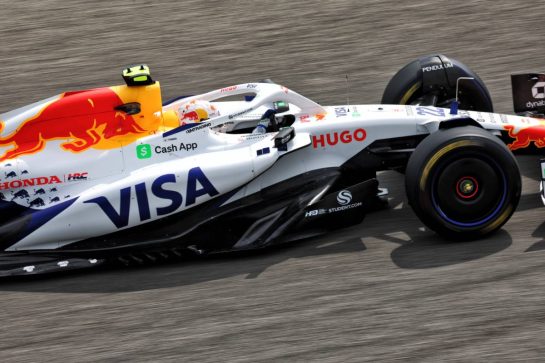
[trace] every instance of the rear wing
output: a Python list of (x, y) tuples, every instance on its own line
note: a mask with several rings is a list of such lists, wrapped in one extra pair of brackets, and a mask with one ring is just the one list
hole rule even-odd
[(545, 114), (545, 74), (539, 73), (526, 73), (524, 74), (515, 74), (511, 75), (512, 90), (514, 110), (517, 114), (523, 113), (540, 114)]

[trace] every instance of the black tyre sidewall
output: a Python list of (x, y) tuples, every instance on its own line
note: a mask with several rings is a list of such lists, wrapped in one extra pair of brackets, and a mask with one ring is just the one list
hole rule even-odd
[[(381, 102), (383, 104), (409, 104), (416, 98), (423, 96), (424, 88), (432, 85), (423, 85), (422, 62), (434, 56), (426, 56), (413, 61), (406, 65), (401, 69), (391, 78), (384, 91)], [(479, 76), (468, 67), (455, 59), (448, 58), (454, 67), (448, 69), (449, 77), (449, 91), (455, 98), (456, 80), (460, 77), (469, 77), (474, 78), (471, 84), (461, 85), (467, 88), (468, 95), (471, 100), (473, 110), (485, 112), (493, 112), (492, 100), (488, 90)], [(444, 57), (439, 54), (438, 57)]]
[[(422, 222), (430, 228), (446, 238), (456, 240), (466, 240), (480, 237), (499, 229), (510, 217), (515, 210), (520, 198), (521, 188), (521, 180), (517, 162), (514, 156), (499, 139), (488, 132), (475, 126), (467, 126), (450, 129), (436, 131), (421, 142), (411, 156), (407, 165), (406, 174), (406, 190), (409, 203)], [(434, 178), (438, 176), (446, 162), (468, 157), (474, 154), (476, 158), (491, 161), (490, 165), (502, 172), (505, 178), (507, 189), (505, 199), (499, 210), (490, 221), (475, 227), (462, 227), (451, 223), (444, 219), (435, 208), (432, 198), (432, 185)]]
[(422, 73), (419, 59), (414, 61), (406, 65), (393, 76), (390, 80), (384, 91), (381, 102), (383, 104), (407, 104), (414, 94), (418, 92), (422, 85)]

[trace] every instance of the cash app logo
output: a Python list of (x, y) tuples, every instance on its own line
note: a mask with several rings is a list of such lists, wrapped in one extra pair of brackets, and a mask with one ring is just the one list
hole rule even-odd
[(152, 155), (151, 146), (148, 144), (141, 144), (143, 145), (138, 145), (136, 148), (136, 152), (138, 159), (146, 159), (151, 157)]

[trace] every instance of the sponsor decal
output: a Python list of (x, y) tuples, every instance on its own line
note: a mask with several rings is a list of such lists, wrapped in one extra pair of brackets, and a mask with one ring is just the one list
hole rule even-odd
[(321, 215), (335, 213), (355, 208), (362, 206), (364, 204), (361, 202), (357, 202), (355, 203), (349, 204), (338, 207), (327, 208), (327, 209), (323, 208), (312, 210), (310, 210), (305, 212), (305, 218), (313, 217)]
[(152, 155), (151, 149), (151, 145), (147, 144), (140, 144), (142, 145), (137, 145), (136, 150), (136, 154), (138, 159), (147, 159), (151, 157)]
[(0, 182), (0, 190), (15, 189), (24, 187), (45, 185), (54, 184), (59, 184), (63, 181), (57, 176), (50, 176), (48, 177), (40, 177), (25, 179), (16, 180)]
[(80, 181), (87, 180), (88, 178), (88, 172), (83, 172), (81, 173), (72, 173), (65, 175), (65, 179), (68, 181)]
[[(94, 90), (78, 92), (66, 92), (58, 99), (45, 105), (38, 114), (22, 122), (16, 130), (7, 135), (0, 136), (0, 147), (11, 147), (0, 156), (0, 162), (8, 159), (12, 159), (24, 155), (34, 154), (43, 150), (49, 141), (62, 139), (67, 140), (59, 145), (62, 150), (77, 153), (93, 148), (98, 149), (111, 149), (119, 147), (119, 140), (130, 143), (149, 131), (139, 124), (135, 118), (123, 112), (116, 111), (112, 105), (120, 105), (124, 103), (120, 97), (111, 88), (100, 88)], [(0, 121), (0, 132), (3, 132), (4, 124)]]
[(539, 110), (545, 108), (545, 74), (535, 73), (531, 73), (529, 74), (517, 74), (511, 75), (511, 79), (513, 94), (513, 101), (515, 114), (530, 110)]
[(503, 114), (498, 115), (500, 116), (500, 119), (502, 123), (508, 123), (508, 119), (507, 115)]
[(323, 209), (324, 208), (320, 209), (312, 210), (305, 212), (305, 216), (306, 218), (320, 215), (325, 214), (327, 214), (327, 209)]
[(243, 110), (239, 112), (232, 114), (227, 117), (230, 119), (232, 119), (245, 114), (253, 110), (253, 108), (250, 108)]
[(350, 191), (347, 190), (343, 190), (339, 192), (337, 196), (337, 201), (339, 205), (346, 205), (350, 203), (352, 199), (352, 195)]
[(514, 132), (515, 126), (511, 125), (504, 125), (504, 129), (508, 131), (508, 136), (514, 139), (512, 143), (507, 145), (510, 150), (515, 150), (528, 147), (532, 142), (536, 147), (541, 148), (545, 147), (545, 125), (538, 125), (526, 127), (521, 129), (517, 132)]
[(210, 122), (204, 122), (206, 123), (201, 123), (200, 125), (193, 127), (190, 128), (186, 130), (186, 133), (191, 133), (202, 129), (207, 128), (210, 126)]
[(536, 99), (541, 99), (545, 98), (545, 82), (540, 82), (542, 81), (538, 82), (532, 87), (532, 96)]
[(363, 203), (361, 202), (357, 202), (352, 204), (338, 207), (330, 208), (328, 209), (328, 213), (333, 213), (342, 211), (355, 208), (362, 206)]
[(337, 117), (342, 117), (347, 116), (348, 112), (348, 109), (345, 107), (337, 107), (333, 109)]
[(423, 115), (440, 116), (445, 116), (445, 109), (433, 107), (420, 106), (416, 108), (418, 116), (419, 115)]
[(541, 100), (539, 101), (533, 101), (535, 102), (529, 101), (526, 104), (527, 109), (528, 108), (534, 108), (541, 107), (545, 106), (545, 100)]
[(158, 154), (175, 152), (180, 151), (189, 151), (197, 149), (198, 145), (197, 143), (183, 143), (183, 142), (178, 145), (179, 144), (171, 144), (167, 146), (155, 146), (154, 151)]
[(254, 89), (257, 88), (257, 84), (250, 83), (246, 85), (246, 88), (250, 89)]
[(289, 90), (288, 88), (284, 86), (280, 86), (282, 90), (285, 94), (288, 94)]
[(220, 89), (220, 92), (226, 92), (233, 91), (237, 89), (237, 88), (236, 84), (235, 86), (231, 86)]
[[(195, 150), (199, 147), (197, 143), (183, 143), (178, 144), (172, 144), (164, 146), (157, 145), (153, 149), (154, 154), (164, 154), (181, 151), (190, 151)], [(152, 149), (151, 145), (147, 144), (137, 145), (136, 152), (138, 159), (146, 159), (152, 157)]]
[(422, 72), (430, 72), (445, 69), (454, 67), (452, 63), (444, 63), (444, 65), (442, 64), (434, 65), (430, 66), (422, 67)]
[(347, 130), (340, 132), (335, 132), (326, 134), (312, 135), (312, 142), (313, 148), (326, 147), (326, 145), (333, 146), (337, 145), (340, 142), (344, 144), (355, 142), (363, 142), (366, 138), (366, 131), (362, 128), (357, 128), (359, 129), (347, 131)]
[[(138, 209), (140, 221), (150, 220), (153, 216), (158, 217), (172, 213), (178, 210), (184, 205), (188, 207), (196, 203), (199, 198), (206, 195), (213, 197), (219, 194), (217, 190), (199, 167), (194, 167), (188, 171), (186, 182), (185, 198), (179, 190), (179, 183), (176, 178), (176, 174), (167, 174), (157, 177), (152, 183), (144, 182), (124, 188), (119, 191), (119, 198), (115, 198), (116, 202), (112, 202), (107, 197), (102, 196), (84, 201), (83, 203), (96, 204), (118, 229), (128, 226), (130, 213), (132, 205), (131, 200), (136, 199), (136, 204)], [(150, 205), (150, 194), (156, 198), (165, 201), (169, 201), (169, 205), (152, 208)], [(174, 185), (170, 188), (165, 187), (169, 184)]]

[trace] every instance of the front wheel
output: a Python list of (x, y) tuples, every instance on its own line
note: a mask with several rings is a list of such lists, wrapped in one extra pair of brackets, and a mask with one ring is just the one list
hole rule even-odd
[(505, 224), (517, 207), (521, 191), (521, 179), (517, 162), (513, 155), (499, 139), (482, 129), (472, 126), (462, 127), (436, 131), (421, 142), (411, 156), (407, 165), (406, 180), (406, 190), (409, 202), (418, 217), (430, 228), (448, 239), (465, 240), (478, 238), (493, 232)]

